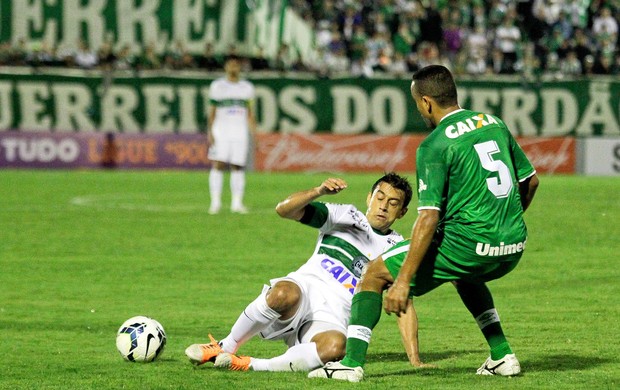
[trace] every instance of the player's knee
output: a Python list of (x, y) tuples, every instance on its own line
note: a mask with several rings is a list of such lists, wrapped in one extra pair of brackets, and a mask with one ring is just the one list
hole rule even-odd
[(284, 314), (292, 309), (296, 309), (298, 307), (301, 297), (301, 290), (296, 284), (291, 282), (282, 281), (277, 283), (268, 293), (266, 299), (268, 306), (280, 314)]
[(316, 336), (313, 340), (316, 344), (319, 357), (323, 363), (340, 360), (345, 356), (346, 350), (346, 337), (340, 332), (333, 331), (331, 332), (326, 332)]
[(390, 283), (394, 281), (386, 266), (381, 258), (378, 258), (368, 263), (362, 274), (361, 283), (362, 290), (366, 290), (381, 291)]

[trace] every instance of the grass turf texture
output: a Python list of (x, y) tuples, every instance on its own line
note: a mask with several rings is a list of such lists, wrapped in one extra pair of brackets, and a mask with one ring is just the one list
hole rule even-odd
[[(316, 231), (276, 216), (273, 207), (291, 192), (318, 185), (328, 174), (248, 174), (246, 203), (254, 213), (242, 216), (223, 211), (219, 216), (208, 215), (207, 172), (169, 172), (17, 171), (0, 171), (2, 194), (0, 206), (0, 388), (171, 388), (175, 389), (206, 388), (350, 388), (349, 384), (307, 379), (304, 373), (231, 372), (191, 366), (183, 353), (188, 344), (207, 341), (208, 332), (221, 339), (247, 304), (270, 278), (282, 276), (302, 265), (314, 247)], [(527, 216), (530, 233), (527, 250), (519, 267), (505, 278), (489, 283), (507, 335), (522, 364), (523, 376), (514, 378), (481, 377), (473, 374), (488, 355), (488, 348), (475, 323), (449, 284), (416, 300), (420, 324), (421, 355), (424, 361), (438, 366), (433, 369), (413, 369), (407, 363), (394, 318), (384, 315), (373, 335), (362, 388), (488, 389), (509, 388), (611, 389), (620, 387), (618, 334), (620, 275), (616, 264), (620, 250), (620, 178), (543, 177), (539, 193)], [(149, 315), (164, 324), (169, 342), (160, 360), (149, 364), (125, 363), (115, 349), (115, 333), (122, 322), (134, 315)], [(343, 174), (350, 186), (344, 193), (321, 200), (355, 204), (364, 210), (367, 191), (378, 175)], [(239, 353), (268, 358), (284, 351), (284, 344), (253, 339)], [(394, 226), (407, 237), (415, 217), (415, 197), (409, 214)]]

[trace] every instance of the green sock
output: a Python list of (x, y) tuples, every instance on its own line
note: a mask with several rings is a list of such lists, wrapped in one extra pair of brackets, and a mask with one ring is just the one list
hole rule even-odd
[[(491, 358), (494, 360), (498, 360), (502, 358), (507, 354), (512, 353), (510, 346), (503, 332), (499, 318), (498, 318), (497, 322), (493, 322), (483, 327), (481, 330), (487, 341), (489, 345), (491, 352)], [(496, 314), (494, 310), (492, 311)]]
[(353, 296), (352, 302), (351, 317), (349, 327), (353, 332), (348, 332), (348, 336), (352, 334), (357, 329), (361, 329), (362, 338), (354, 337), (348, 337), (346, 347), (346, 356), (341, 362), (344, 366), (352, 367), (363, 366), (366, 360), (366, 355), (372, 330), (377, 324), (381, 316), (382, 302), (382, 295), (376, 292), (362, 291)]
[(491, 350), (491, 359), (498, 360), (502, 358), (507, 354), (513, 353), (502, 329), (497, 312), (494, 307), (493, 299), (490, 291), (485, 283), (479, 284), (467, 283), (462, 281), (457, 284), (457, 290), (463, 302), (476, 320)]
[(496, 346), (491, 348), (491, 359), (495, 360), (499, 360), (501, 359), (508, 354), (512, 354), (513, 352), (508, 342), (507, 341), (502, 343), (501, 343)]

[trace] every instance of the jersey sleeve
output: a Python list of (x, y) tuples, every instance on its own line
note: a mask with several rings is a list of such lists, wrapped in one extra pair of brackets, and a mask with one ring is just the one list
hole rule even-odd
[(220, 84), (217, 79), (216, 81), (212, 82), (209, 88), (208, 97), (209, 95), (209, 101), (211, 105), (217, 105), (217, 102), (222, 99), (221, 98), (220, 92), (221, 88), (219, 86)]
[(303, 217), (300, 220), (301, 223), (318, 229), (324, 225), (328, 219), (329, 213), (327, 206), (321, 202), (312, 202), (306, 206)]
[(447, 166), (443, 154), (438, 150), (427, 145), (421, 145), (418, 149), (416, 159), (416, 172), (418, 181), (417, 185), (418, 195), (418, 209), (434, 209), (441, 210), (444, 191), (447, 181)]
[(509, 135), (509, 140), (512, 154), (514, 159), (515, 169), (518, 181), (521, 182), (528, 178), (536, 173), (535, 169), (518, 143), (508, 131)]

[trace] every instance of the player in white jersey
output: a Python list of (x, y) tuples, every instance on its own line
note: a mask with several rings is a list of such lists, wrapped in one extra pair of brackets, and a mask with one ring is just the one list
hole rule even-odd
[[(276, 210), (281, 217), (295, 220), (319, 230), (318, 240), (312, 256), (297, 270), (282, 278), (272, 279), (262, 292), (240, 315), (227, 337), (218, 342), (210, 335), (211, 344), (193, 344), (185, 350), (192, 364), (212, 362), (218, 367), (234, 370), (279, 371), (307, 371), (344, 356), (347, 327), (350, 314), (352, 297), (366, 263), (403, 239), (401, 235), (390, 229), (391, 225), (405, 214), (412, 195), (411, 187), (407, 180), (394, 173), (388, 173), (375, 182), (367, 198), (367, 210), (365, 214), (352, 205), (315, 202), (320, 196), (338, 193), (347, 187), (346, 181), (336, 178), (327, 179), (320, 186), (293, 194), (277, 205)], [(284, 354), (267, 359), (235, 355), (239, 347), (256, 335), (269, 340), (283, 340), (289, 348)], [(399, 318), (399, 326), (411, 364), (420, 366), (417, 337), (417, 318), (412, 305), (408, 315)]]
[(232, 196), (231, 211), (238, 213), (248, 213), (243, 203), (243, 198), (245, 187), (245, 168), (251, 140), (250, 135), (254, 135), (256, 131), (256, 125), (253, 107), (253, 101), (255, 93), (253, 83), (240, 78), (241, 65), (239, 57), (228, 56), (224, 66), (225, 76), (212, 82), (209, 89), (208, 136), (210, 146), (208, 156), (212, 165), (209, 180), (211, 203), (209, 213), (216, 214), (220, 211), (225, 169), (229, 166), (231, 171), (230, 176), (230, 185)]

